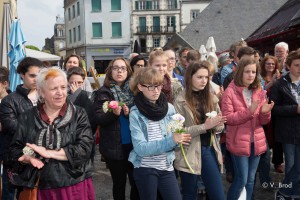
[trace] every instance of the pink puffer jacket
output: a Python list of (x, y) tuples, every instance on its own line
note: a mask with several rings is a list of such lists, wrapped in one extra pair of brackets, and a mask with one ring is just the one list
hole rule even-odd
[(255, 151), (255, 155), (259, 155), (265, 152), (267, 148), (265, 134), (262, 125), (266, 124), (270, 121), (271, 111), (265, 114), (261, 114), (260, 111), (261, 107), (266, 100), (265, 96), (266, 92), (261, 89), (253, 90), (252, 98), (252, 102), (259, 100), (260, 103), (254, 114), (252, 116), (248, 108), (245, 96), (243, 95), (243, 91), (244, 87), (239, 87), (235, 85), (233, 81), (232, 81), (226, 90), (222, 98), (222, 107), (221, 105), (222, 114), (227, 117), (226, 140), (227, 149), (233, 154), (239, 156), (250, 156), (251, 148), (251, 137), (253, 134), (253, 139)]

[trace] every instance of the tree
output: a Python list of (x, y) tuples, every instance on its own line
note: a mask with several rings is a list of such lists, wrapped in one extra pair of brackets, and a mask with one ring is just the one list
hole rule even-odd
[(29, 49), (40, 51), (41, 50), (37, 47), (33, 45), (26, 45), (25, 47)]

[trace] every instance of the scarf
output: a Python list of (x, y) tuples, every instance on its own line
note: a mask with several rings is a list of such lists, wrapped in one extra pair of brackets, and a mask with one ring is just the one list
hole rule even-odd
[(115, 100), (121, 102), (125, 103), (130, 109), (132, 107), (134, 103), (133, 98), (133, 94), (131, 90), (130, 89), (129, 84), (129, 80), (127, 80), (122, 88), (119, 86), (118, 86), (116, 82), (112, 81), (110, 84), (110, 91), (111, 91), (113, 95)]
[(35, 124), (40, 131), (39, 132), (36, 140), (36, 144), (39, 146), (43, 146), (47, 149), (60, 149), (61, 147), (62, 136), (59, 130), (62, 127), (68, 124), (72, 120), (74, 113), (74, 111), (75, 107), (68, 103), (68, 107), (66, 112), (64, 116), (62, 117), (56, 118), (51, 125), (48, 124), (42, 120), (41, 121), (40, 114), (38, 108), (36, 108), (38, 114), (35, 118)]
[(151, 102), (144, 96), (142, 92), (139, 92), (134, 98), (135, 104), (140, 112), (147, 118), (154, 121), (158, 121), (164, 118), (166, 115), (168, 111), (168, 103), (166, 98), (164, 94), (162, 92), (160, 95), (158, 99), (155, 104)]
[(162, 92), (165, 94), (166, 98), (169, 103), (173, 103), (172, 89), (171, 85), (171, 81), (170, 77), (166, 74), (165, 73), (164, 78)]

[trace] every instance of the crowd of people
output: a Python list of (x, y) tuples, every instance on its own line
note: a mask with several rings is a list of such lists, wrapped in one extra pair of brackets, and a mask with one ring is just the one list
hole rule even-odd
[[(96, 132), (100, 135), (99, 150), (109, 169), (113, 184), (112, 192), (114, 200), (125, 200), (126, 183), (128, 178), (130, 185), (130, 199), (135, 200), (177, 199), (196, 200), (198, 191), (205, 189), (208, 200), (237, 200), (245, 189), (247, 200), (253, 199), (256, 174), (258, 171), (260, 183), (273, 188), (270, 175), (271, 153), (272, 148), (272, 162), (277, 173), (285, 173), (281, 186), (274, 191), (276, 199), (300, 199), (300, 49), (289, 52), (288, 45), (283, 42), (277, 44), (274, 49), (274, 55), (262, 55), (256, 50), (248, 46), (245, 41), (239, 41), (231, 45), (228, 53), (223, 53), (219, 57), (209, 56), (205, 61), (199, 52), (185, 47), (176, 52), (172, 49), (155, 48), (147, 59), (142, 55), (133, 55), (128, 59), (118, 57), (112, 60), (107, 67), (103, 85), (99, 89), (93, 90), (86, 76), (86, 72), (78, 55), (71, 55), (66, 58), (63, 69), (47, 66), (38, 59), (26, 57), (19, 64), (17, 70), (23, 82), (14, 92), (9, 92), (9, 72), (6, 67), (0, 67), (0, 140), (1, 144), (0, 159), (3, 164), (3, 181), (2, 200), (22, 199), (30, 192), (36, 191), (37, 199), (81, 199), (92, 200), (96, 198), (93, 183), (93, 172)], [(231, 183), (226, 197), (221, 176), (224, 170), (226, 174), (226, 180)]]

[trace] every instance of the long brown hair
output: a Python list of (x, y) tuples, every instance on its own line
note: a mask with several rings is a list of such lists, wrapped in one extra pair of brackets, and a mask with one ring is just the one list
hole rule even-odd
[(124, 82), (124, 83), (131, 77), (132, 73), (133, 73), (131, 68), (127, 60), (121, 57), (118, 57), (116, 58), (111, 61), (110, 62), (105, 72), (106, 72), (106, 76), (104, 82), (104, 86), (108, 87), (109, 89), (110, 87), (110, 85), (113, 80), (112, 75), (112, 71), (113, 65), (115, 61), (120, 60), (124, 61), (127, 69), (127, 76)]
[[(192, 78), (195, 73), (200, 69), (206, 69), (209, 75), (209, 66), (210, 64), (206, 61), (200, 61), (195, 62), (192, 62), (188, 67), (185, 73), (185, 87), (186, 85), (185, 92), (185, 98), (188, 105), (193, 114), (196, 125), (201, 123), (201, 118), (200, 120), (201, 114), (202, 114), (213, 111), (214, 109), (213, 97), (210, 91), (210, 84), (209, 79), (207, 76), (208, 80), (207, 83), (203, 90), (201, 90), (196, 94), (193, 90)], [(199, 107), (203, 112), (204, 113), (199, 113)]]

